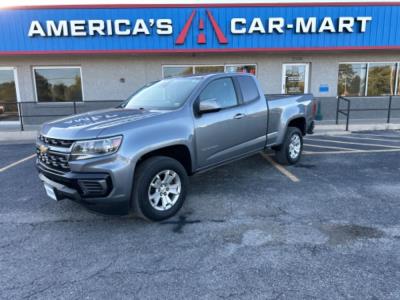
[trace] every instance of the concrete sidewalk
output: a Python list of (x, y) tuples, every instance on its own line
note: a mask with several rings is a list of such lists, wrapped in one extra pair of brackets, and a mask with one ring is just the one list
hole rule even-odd
[(21, 131), (9, 130), (11, 131), (0, 130), (0, 142), (4, 143), (8, 142), (12, 143), (17, 142), (34, 142), (38, 134), (38, 130)]
[[(359, 131), (382, 130), (400, 130), (400, 122), (392, 123), (389, 124), (377, 121), (369, 123), (363, 123), (362, 120), (352, 120), (349, 126), (349, 131), (345, 132), (345, 124), (340, 124), (338, 125), (334, 124), (334, 121), (325, 121), (321, 122), (317, 121), (314, 133), (316, 135), (333, 135), (348, 134), (351, 132)], [(4, 128), (0, 127), (0, 142), (4, 143), (11, 142), (9, 143), (20, 142), (33, 142), (36, 138), (38, 134), (39, 126), (32, 126), (27, 128), (27, 130), (21, 131), (17, 128)]]
[(0, 142), (4, 143), (9, 142), (31, 142), (35, 140), (37, 136), (40, 129), (40, 125), (31, 125), (25, 126), (25, 130), (21, 132), (19, 123), (17, 124), (0, 124)]
[(380, 123), (382, 122), (376, 123), (366, 123), (356, 122), (350, 123), (349, 127), (349, 131), (345, 131), (346, 125), (342, 124), (337, 125), (332, 122), (316, 122), (314, 133), (316, 135), (328, 135), (326, 134), (332, 135), (349, 134), (352, 132), (362, 131), (385, 130), (400, 130), (400, 123)]

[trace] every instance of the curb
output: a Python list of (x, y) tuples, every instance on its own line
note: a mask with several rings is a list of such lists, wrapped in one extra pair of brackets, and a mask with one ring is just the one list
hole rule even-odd
[(349, 131), (345, 131), (345, 125), (341, 124), (342, 125), (331, 125), (317, 124), (314, 131), (314, 135), (323, 135), (327, 134), (332, 135), (342, 135), (351, 134), (352, 132), (365, 131), (391, 130), (400, 130), (400, 124), (385, 124), (379, 123), (381, 124), (357, 124), (349, 125)]
[(0, 142), (33, 142), (35, 141), (38, 134), (38, 131), (34, 130), (35, 131), (0, 131)]

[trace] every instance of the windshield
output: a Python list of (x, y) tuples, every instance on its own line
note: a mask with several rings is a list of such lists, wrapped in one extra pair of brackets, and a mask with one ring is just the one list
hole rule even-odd
[(176, 109), (183, 105), (190, 94), (200, 81), (202, 77), (192, 77), (190, 78), (174, 78), (162, 80), (140, 90), (131, 97), (127, 102), (125, 108), (131, 109), (166, 110), (171, 110)]

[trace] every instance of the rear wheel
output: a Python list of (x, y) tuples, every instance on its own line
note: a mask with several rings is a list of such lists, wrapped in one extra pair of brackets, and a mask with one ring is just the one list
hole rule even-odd
[(288, 127), (284, 140), (282, 144), (276, 151), (276, 161), (280, 163), (285, 165), (289, 165), (296, 164), (301, 158), (303, 147), (303, 136), (301, 130), (296, 127)]
[(135, 174), (135, 178), (133, 196), (134, 209), (139, 216), (154, 221), (160, 221), (171, 217), (177, 213), (182, 206), (186, 196), (188, 177), (184, 168), (179, 162), (169, 157), (158, 156), (147, 159), (139, 165)]

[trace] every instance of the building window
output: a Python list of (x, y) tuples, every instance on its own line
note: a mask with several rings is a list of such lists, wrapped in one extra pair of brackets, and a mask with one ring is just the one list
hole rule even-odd
[(194, 69), (194, 74), (205, 74), (216, 73), (220, 73), (224, 72), (224, 67), (223, 65), (221, 66), (195, 66)]
[(368, 70), (368, 85), (367, 92), (368, 96), (375, 96), (394, 95), (395, 93), (396, 63), (370, 63)]
[(367, 72), (367, 63), (358, 63), (356, 64), (339, 64), (338, 87), (338, 96), (365, 96), (365, 88)]
[(390, 62), (383, 63), (343, 63), (339, 65), (338, 82), (338, 96), (382, 96), (399, 94), (399, 85), (400, 81), (398, 69), (400, 63)]
[(400, 63), (398, 63), (397, 70), (397, 83), (396, 87), (397, 91), (397, 95), (400, 95)]
[(249, 73), (255, 75), (256, 75), (256, 65), (226, 65), (225, 70), (225, 72), (229, 72), (228, 73), (232, 72)]
[(81, 78), (81, 67), (37, 67), (33, 69), (35, 81), (36, 93), (38, 102), (58, 102), (79, 101), (83, 101), (83, 96)]
[(14, 74), (14, 70), (11, 68), (0, 68), (0, 121), (4, 120), (9, 121), (17, 120), (17, 96), (15, 79)]
[(193, 73), (193, 67), (191, 66), (164, 66), (163, 69), (163, 78), (179, 77), (180, 76), (192, 75)]
[(0, 69), (0, 102), (6, 102), (15, 103), (17, 100), (16, 88), (14, 76), (14, 71), (11, 69)]
[(169, 66), (167, 65), (162, 67), (163, 78), (166, 78), (184, 76), (198, 74), (221, 73), (224, 72), (242, 72), (251, 74), (256, 75), (256, 64), (251, 64), (249, 65), (179, 65)]

